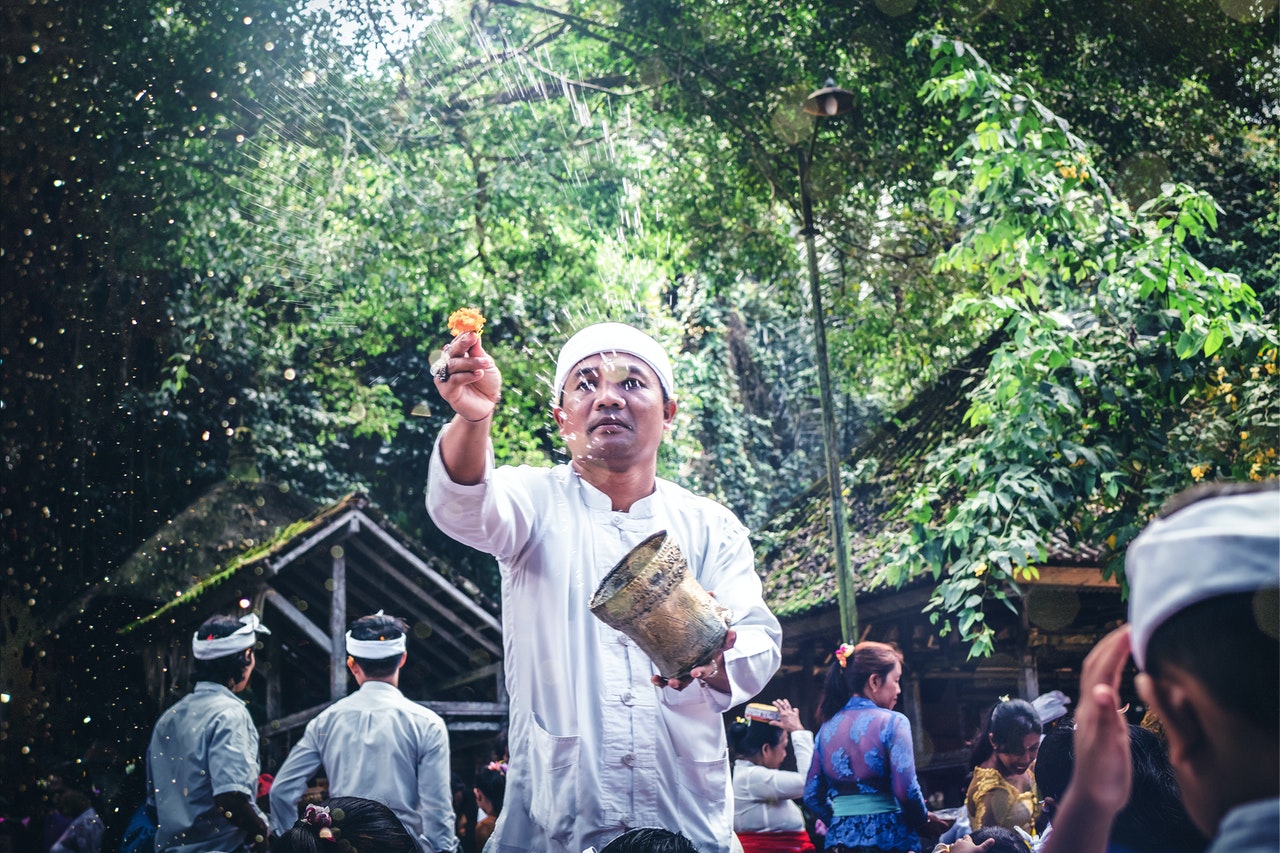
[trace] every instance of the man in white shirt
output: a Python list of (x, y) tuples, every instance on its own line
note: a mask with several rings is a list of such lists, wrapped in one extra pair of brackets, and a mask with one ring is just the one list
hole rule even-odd
[[(632, 827), (660, 826), (685, 833), (703, 853), (725, 853), (731, 846), (732, 799), (722, 712), (755, 696), (780, 663), (780, 627), (764, 604), (747, 530), (726, 508), (656, 476), (658, 448), (676, 412), (673, 372), (667, 355), (653, 339), (627, 324), (605, 323), (582, 329), (565, 344), (557, 361), (552, 412), (572, 459), (553, 468), (493, 467), (490, 426), (501, 388), (501, 374), (475, 332), (464, 332), (446, 346), (436, 373), (436, 387), (456, 413), (437, 440), (428, 481), (427, 508), (438, 527), (454, 539), (496, 556), (501, 569), (510, 756), (506, 801), (487, 851), (576, 852), (603, 845)], [(734, 614), (724, 649), (684, 678), (665, 680), (631, 638), (593, 617), (588, 604), (601, 579), (635, 546), (662, 529), (678, 545), (696, 579)]]
[(359, 797), (375, 800), (392, 808), (423, 853), (440, 853), (457, 849), (450, 777), (450, 748), (446, 726), (437, 713), (404, 697), (398, 687), (399, 673), (406, 659), (407, 625), (402, 619), (380, 613), (355, 620), (346, 635), (347, 664), (360, 689), (330, 706), (309, 723), (276, 775), (270, 793), (272, 831), (279, 835), (291, 828), (298, 818), (298, 805), (312, 775), (323, 764), (328, 781), (330, 797)]
[(240, 853), (249, 849), (258, 853), (267, 849), (268, 823), (255, 804), (259, 772), (259, 735), (245, 704), (235, 694), (245, 691), (255, 666), (257, 633), (270, 633), (252, 613), (244, 617), (216, 616), (206, 620), (192, 638), (195, 689), (164, 713), (157, 722), (147, 752), (148, 805), (157, 817), (156, 853)]

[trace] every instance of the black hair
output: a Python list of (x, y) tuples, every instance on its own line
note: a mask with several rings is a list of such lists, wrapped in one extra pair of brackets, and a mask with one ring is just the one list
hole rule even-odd
[(1033, 734), (1038, 735), (1043, 731), (1038, 714), (1032, 704), (1022, 699), (1010, 699), (998, 702), (990, 711), (985, 725), (973, 743), (969, 761), (969, 767), (981, 766), (999, 748), (1014, 753), (1021, 753), (1027, 736)]
[(504, 802), (506, 776), (504, 771), (485, 767), (476, 776), (475, 787), (488, 798), (493, 808), (492, 815), (496, 817), (501, 811)]
[(1280, 640), (1277, 636), (1277, 626), (1280, 621), (1280, 589), (1270, 588), (1257, 591), (1229, 594), (1198, 602), (1171, 616), (1154, 631), (1148, 643), (1145, 670), (1157, 679), (1165, 666), (1175, 666), (1186, 671), (1203, 684), (1216, 703), (1226, 710), (1248, 721), (1259, 730), (1273, 734), (1280, 728), (1280, 683), (1275, 676), (1280, 670)]
[(682, 834), (659, 828), (636, 828), (628, 831), (610, 841), (599, 853), (698, 853), (697, 849), (689, 839)]
[[(1141, 726), (1130, 724), (1129, 741), (1133, 775), (1130, 799), (1116, 817), (1109, 836), (1111, 842), (1135, 853), (1201, 853), (1208, 845), (1208, 841), (1195, 826), (1182, 801), (1180, 791), (1168, 757), (1167, 745), (1159, 735)], [(1074, 764), (1074, 722), (1059, 727), (1045, 736), (1036, 765), (1036, 783), (1042, 796), (1060, 801), (1070, 781)]]
[(730, 746), (738, 756), (749, 759), (759, 754), (765, 745), (777, 747), (781, 742), (784, 729), (760, 720), (734, 721), (728, 728), (728, 738)]
[[(399, 617), (382, 614), (375, 614), (356, 619), (351, 625), (350, 631), (353, 639), (374, 641), (385, 640), (393, 640), (408, 634), (409, 629), (405, 620)], [(401, 655), (398, 653), (389, 657), (369, 659), (356, 656), (351, 657), (370, 678), (384, 678), (393, 674), (399, 668)]]
[(394, 812), (384, 804), (360, 797), (333, 797), (319, 804), (329, 809), (331, 839), (321, 839), (319, 834), (323, 827), (316, 820), (299, 819), (294, 826), (278, 837), (271, 845), (271, 853), (418, 853), (417, 843)]
[[(225, 685), (237, 683), (242, 680), (249, 665), (253, 646), (242, 651), (207, 660), (192, 659), (192, 673), (195, 681), (207, 681)], [(216, 615), (205, 620), (198, 629), (197, 636), (201, 639), (214, 639), (229, 636), (245, 626), (236, 616)]]
[(971, 840), (976, 844), (980, 844), (989, 839), (995, 839), (995, 845), (989, 849), (989, 853), (1030, 853), (1030, 847), (1026, 841), (1013, 830), (1002, 826), (981, 827), (970, 834)]
[(864, 641), (855, 645), (842, 666), (838, 657), (832, 662), (825, 679), (819, 707), (819, 724), (823, 723), (835, 716), (853, 696), (862, 693), (869, 679), (874, 674), (886, 679), (895, 667), (903, 663), (902, 653), (893, 645), (870, 641)]
[(1074, 763), (1074, 720), (1066, 720), (1046, 733), (1040, 745), (1034, 770), (1037, 790), (1043, 798), (1060, 801), (1070, 781)]
[(1157, 518), (1166, 518), (1196, 503), (1208, 499), (1280, 490), (1280, 479), (1269, 479), (1262, 482), (1216, 481), (1194, 485), (1179, 492), (1168, 499), (1157, 512)]

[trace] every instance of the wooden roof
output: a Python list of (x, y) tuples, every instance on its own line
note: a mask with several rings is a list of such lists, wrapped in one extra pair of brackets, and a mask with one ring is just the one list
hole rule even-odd
[[(964, 424), (968, 389), (980, 380), (1000, 338), (999, 332), (943, 374), (933, 386), (918, 395), (863, 440), (842, 462), (842, 476), (854, 587), (861, 613), (865, 599), (892, 595), (896, 590), (873, 586), (871, 570), (880, 557), (875, 542), (897, 502), (918, 479), (927, 456), (950, 438), (972, 428)], [(755, 533), (757, 556), (768, 604), (781, 619), (793, 620), (837, 607), (837, 588), (830, 527), (830, 492), (825, 475)], [(1049, 564), (1065, 568), (1100, 566), (1101, 552), (1060, 533), (1053, 537)], [(1044, 581), (1050, 584), (1079, 582), (1051, 569)], [(923, 579), (907, 583), (906, 588), (932, 586), (932, 580)]]
[(259, 659), (267, 661), (263, 735), (270, 738), (296, 730), (331, 702), (347, 693), (348, 681), (344, 636), (351, 620), (381, 610), (405, 618), (411, 628), (407, 662), (400, 675), (400, 687), (407, 697), (427, 704), (450, 720), (450, 729), (474, 727), (496, 732), (506, 707), (501, 685), (502, 633), (497, 607), (466, 579), (454, 577), (440, 559), (389, 522), (362, 493), (354, 493), (307, 516), (282, 526), (267, 538), (241, 551), (126, 628), (124, 632), (169, 649), (167, 669), (182, 670), (192, 631), (208, 614), (256, 610), (272, 632)]

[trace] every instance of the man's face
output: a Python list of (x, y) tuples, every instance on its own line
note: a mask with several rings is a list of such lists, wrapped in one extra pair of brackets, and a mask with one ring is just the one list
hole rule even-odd
[(625, 353), (601, 353), (584, 358), (568, 372), (560, 404), (552, 412), (574, 461), (578, 466), (606, 468), (611, 471), (624, 471), (638, 464), (653, 464), (666, 427), (677, 410), (674, 401), (664, 402), (661, 384), (655, 372), (641, 358)]

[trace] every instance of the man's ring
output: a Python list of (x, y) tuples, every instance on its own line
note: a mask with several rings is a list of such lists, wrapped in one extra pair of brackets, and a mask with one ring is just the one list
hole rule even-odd
[(433, 365), (434, 376), (438, 382), (448, 382), (450, 374), (448, 368), (448, 362), (446, 357), (442, 355)]

